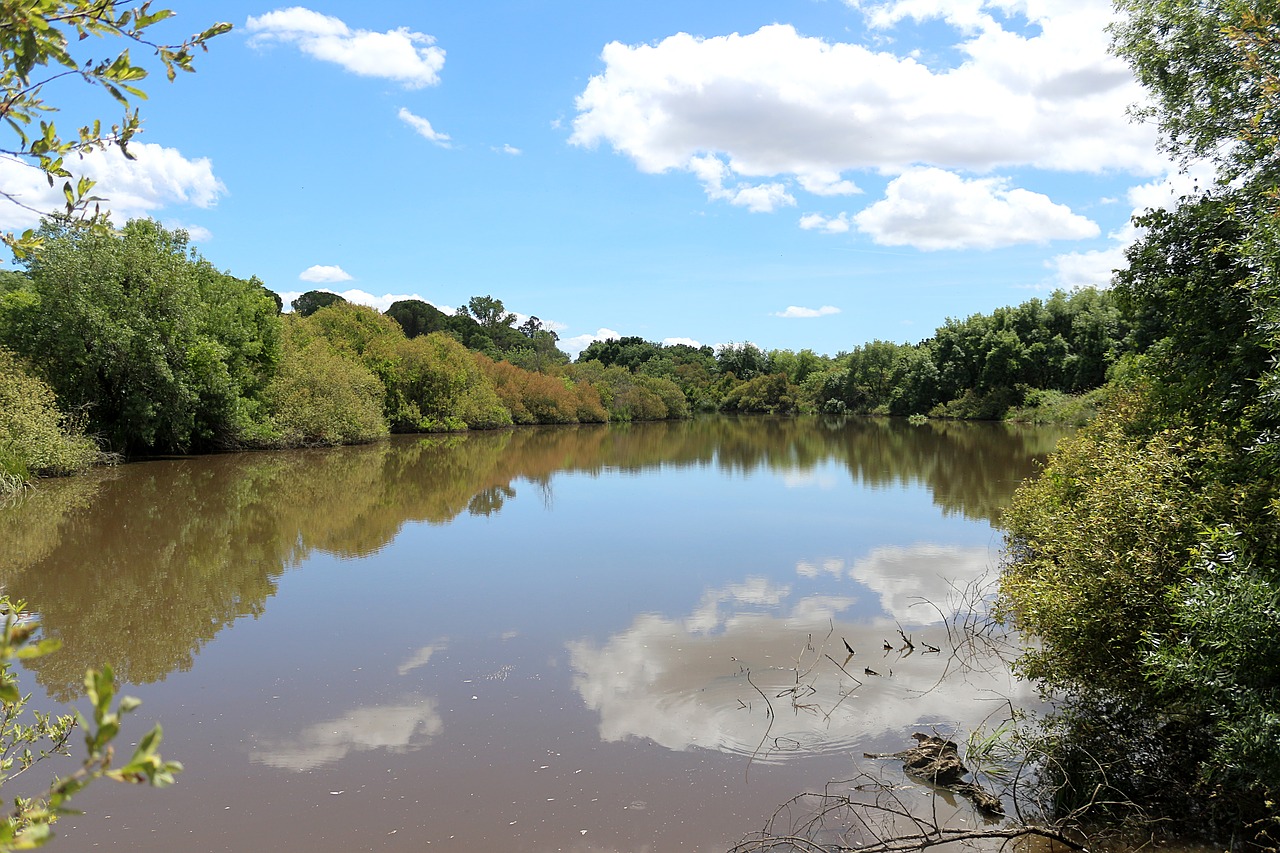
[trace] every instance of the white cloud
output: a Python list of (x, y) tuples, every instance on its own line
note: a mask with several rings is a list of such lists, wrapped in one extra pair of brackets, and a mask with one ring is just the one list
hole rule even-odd
[(838, 173), (830, 172), (819, 172), (798, 175), (798, 180), (801, 186), (805, 191), (815, 195), (822, 196), (855, 195), (863, 192), (853, 181), (841, 179)]
[(505, 144), (498, 150), (509, 155), (516, 156), (520, 155), (524, 152), (521, 149), (509, 144)]
[[(212, 162), (207, 158), (186, 159), (179, 151), (152, 143), (135, 142), (128, 147), (136, 159), (130, 160), (114, 147), (88, 153), (81, 159), (70, 158), (66, 166), (74, 173), (97, 181), (91, 194), (104, 198), (101, 208), (112, 213), (116, 224), (175, 205), (190, 205), (201, 208), (213, 207), (226, 188), (213, 172)], [(0, 185), (20, 203), (41, 212), (64, 208), (65, 201), (60, 181), (50, 188), (43, 172), (8, 159), (0, 159)], [(39, 220), (40, 214), (6, 202), (0, 202), (0, 229), (32, 228)]]
[(445, 61), (445, 51), (436, 46), (434, 37), (402, 27), (382, 33), (351, 28), (339, 18), (325, 15), (302, 7), (293, 7), (247, 18), (245, 28), (251, 34), (250, 45), (262, 45), (277, 42), (296, 45), (310, 57), (336, 64), (355, 74), (394, 80), (410, 89), (437, 84)]
[(813, 318), (832, 315), (841, 313), (841, 309), (836, 307), (827, 305), (816, 309), (797, 306), (788, 306), (787, 309), (781, 312), (775, 312), (773, 316), (784, 318)]
[(690, 171), (711, 189), (731, 187), (738, 176), (749, 178), (792, 176), (808, 193), (850, 193), (857, 187), (838, 177), (848, 170), (874, 170), (893, 175), (920, 164), (979, 172), (1015, 167), (1097, 173), (1114, 169), (1153, 175), (1161, 168), (1152, 126), (1129, 122), (1125, 109), (1144, 95), (1123, 62), (1108, 53), (1105, 27), (1111, 15), (1109, 0), (1031, 0), (1017, 5), (1034, 26), (1005, 28), (990, 15), (986, 6), (1014, 7), (1007, 2), (912, 2), (872, 7), (868, 12), (884, 27), (906, 17), (943, 17), (956, 31), (954, 47), (964, 60), (950, 68), (932, 69), (915, 58), (802, 36), (789, 25), (769, 25), (753, 33), (702, 38), (680, 33), (651, 44), (610, 43), (602, 50), (603, 71), (592, 78), (579, 96), (571, 141), (584, 147), (607, 143), (645, 172)]
[(851, 227), (851, 219), (847, 213), (843, 212), (834, 217), (827, 217), (819, 213), (805, 214), (799, 221), (800, 227), (805, 230), (818, 230), (824, 233), (833, 234), (847, 233)]
[(886, 189), (885, 198), (859, 212), (853, 219), (860, 230), (881, 245), (909, 245), (922, 250), (992, 248), (1027, 243), (1042, 243), (1055, 239), (1082, 239), (1098, 236), (1100, 230), (1097, 224), (1038, 193), (1010, 187), (1004, 178), (965, 179), (951, 172), (933, 168), (915, 168), (894, 179)]
[(194, 243), (207, 242), (212, 240), (213, 236), (211, 231), (203, 226), (184, 224), (180, 222), (172, 220), (166, 220), (161, 223), (166, 229), (173, 230), (181, 230), (186, 232), (190, 241)]
[(1116, 245), (1106, 249), (1057, 255), (1045, 263), (1054, 271), (1050, 286), (1057, 288), (1074, 289), (1084, 287), (1094, 287), (1105, 288), (1110, 286), (1114, 270), (1126, 267), (1127, 263), (1125, 256), (1125, 245)]
[[(1054, 272), (1045, 287), (1110, 287), (1114, 270), (1126, 268), (1125, 250), (1140, 237), (1141, 231), (1130, 222), (1108, 235), (1113, 245), (1099, 250), (1067, 253), (1055, 256), (1045, 263)], [(1183, 171), (1171, 171), (1161, 179), (1132, 187), (1125, 196), (1132, 208), (1132, 216), (1138, 216), (1152, 209), (1173, 209), (1184, 196), (1195, 195), (1214, 184), (1215, 171), (1212, 163), (1200, 162)]]
[(753, 184), (741, 182), (730, 188), (724, 187), (724, 182), (730, 175), (730, 168), (716, 156), (691, 157), (687, 168), (698, 177), (709, 199), (726, 201), (733, 205), (746, 207), (752, 212), (771, 212), (781, 206), (795, 206), (796, 200), (781, 183)]
[(592, 343), (596, 341), (612, 340), (622, 338), (620, 333), (607, 328), (599, 328), (596, 333), (580, 335), (558, 341), (558, 348), (574, 357)]
[(401, 108), (398, 112), (398, 117), (420, 135), (426, 139), (442, 147), (451, 148), (450, 135), (436, 131), (427, 119), (416, 115), (405, 108)]
[(397, 674), (404, 676), (416, 669), (427, 665), (436, 652), (443, 651), (446, 647), (444, 643), (436, 643), (422, 647), (416, 651), (403, 663), (397, 669)]
[(986, 548), (946, 546), (923, 543), (906, 548), (891, 546), (876, 548), (849, 568), (849, 576), (879, 593), (882, 609), (895, 620), (903, 624), (935, 624), (943, 619), (941, 613), (954, 613), (966, 606), (958, 593), (971, 584), (979, 584), (994, 571), (992, 556)]
[(699, 348), (703, 345), (695, 339), (684, 337), (671, 337), (663, 339), (661, 343), (665, 346), (681, 345), (685, 345), (696, 348)]
[(300, 273), (298, 277), (300, 280), (315, 283), (333, 283), (354, 280), (352, 276), (339, 266), (335, 265), (313, 265)]

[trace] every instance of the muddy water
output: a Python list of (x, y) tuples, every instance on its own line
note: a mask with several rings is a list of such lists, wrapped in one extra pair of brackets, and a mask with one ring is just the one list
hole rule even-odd
[[(146, 462), (89, 477), (46, 484), (26, 503), (0, 511), (0, 578), (11, 595), (26, 598), (65, 647), (23, 676), (46, 703), (74, 701), (86, 666), (109, 661), (144, 703), (125, 730), (136, 735), (156, 719), (165, 725), (164, 753), (188, 766), (176, 787), (158, 792), (100, 784), (76, 801), (88, 814), (59, 823), (61, 849), (155, 851), (529, 850), (646, 851), (727, 849), (794, 794), (872, 771), (862, 752), (896, 750), (920, 726), (965, 734), (1032, 696), (994, 659), (965, 646), (951, 616), (973, 584), (994, 568), (1000, 540), (992, 525), (1015, 485), (1054, 444), (1056, 433), (991, 425), (761, 419), (533, 430), (440, 438), (402, 438), (369, 447)], [(953, 820), (976, 819), (961, 801)]]

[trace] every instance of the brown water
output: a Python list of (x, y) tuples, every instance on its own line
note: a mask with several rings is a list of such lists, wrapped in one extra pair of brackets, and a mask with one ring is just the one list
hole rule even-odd
[[(86, 666), (109, 661), (144, 704), (127, 725), (125, 741), (159, 719), (165, 726), (164, 754), (187, 764), (177, 787), (157, 792), (101, 783), (76, 800), (88, 814), (59, 823), (60, 849), (160, 851), (530, 850), (646, 851), (727, 849), (791, 796), (869, 770), (861, 752), (902, 749), (910, 732), (925, 726), (962, 735), (1032, 697), (997, 661), (956, 653), (962, 638), (948, 619), (968, 585), (994, 569), (1000, 543), (992, 519), (1060, 434), (998, 425), (713, 418), (679, 423), (525, 430), (442, 438), (406, 438), (359, 448), (154, 461), (42, 486), (29, 500), (0, 512), (0, 577), (11, 596), (26, 598), (65, 648), (33, 664), (25, 679), (52, 701), (74, 701)], [(976, 819), (962, 800), (953, 820)], [(906, 655), (898, 626), (918, 645)]]

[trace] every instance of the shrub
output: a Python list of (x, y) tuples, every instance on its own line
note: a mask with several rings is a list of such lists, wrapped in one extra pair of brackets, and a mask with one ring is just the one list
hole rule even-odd
[(342, 355), (324, 338), (307, 339), (298, 334), (297, 322), (286, 324), (284, 355), (277, 374), (264, 393), (274, 432), (272, 443), (288, 446), (329, 445), (370, 441), (386, 436), (389, 431), (383, 412), (384, 385), (365, 365)]
[(66, 474), (87, 469), (101, 456), (95, 441), (82, 434), (78, 423), (66, 416), (59, 410), (54, 392), (47, 384), (29, 373), (11, 352), (0, 347), (0, 470), (5, 476), (0, 485), (0, 492), (13, 491), (32, 476)]

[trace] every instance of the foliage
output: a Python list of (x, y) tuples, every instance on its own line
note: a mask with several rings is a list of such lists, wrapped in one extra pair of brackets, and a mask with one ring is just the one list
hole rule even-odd
[(54, 392), (47, 384), (30, 374), (11, 352), (0, 347), (0, 472), (9, 476), (0, 483), (0, 497), (7, 491), (3, 482), (17, 484), (37, 475), (66, 474), (87, 469), (99, 458), (97, 444), (82, 433), (79, 423), (59, 410)]
[(38, 624), (24, 617), (25, 603), (0, 596), (0, 610), (4, 615), (3, 634), (0, 638), (0, 784), (8, 783), (51, 755), (70, 755), (67, 745), (74, 726), (84, 731), (86, 755), (79, 769), (69, 776), (55, 779), (41, 795), (33, 798), (15, 797), (13, 807), (0, 820), (0, 851), (38, 848), (53, 837), (52, 826), (59, 817), (75, 813), (67, 806), (72, 797), (99, 778), (166, 787), (182, 769), (179, 763), (162, 759), (158, 749), (163, 734), (158, 724), (141, 738), (124, 766), (113, 767), (114, 751), (112, 744), (119, 732), (122, 718), (140, 705), (138, 700), (124, 695), (115, 703), (116, 687), (111, 667), (86, 672), (83, 685), (92, 708), (91, 722), (79, 713), (57, 717), (32, 710), (33, 723), (23, 723), (31, 694), (20, 694), (12, 668), (14, 660), (32, 660), (56, 651), (60, 643), (49, 638), (36, 639)]
[[(128, 144), (141, 127), (141, 117), (132, 102), (148, 97), (140, 85), (149, 72), (130, 58), (130, 47), (152, 49), (170, 82), (178, 71), (192, 72), (195, 49), (207, 50), (207, 41), (232, 29), (230, 24), (218, 23), (174, 45), (151, 42), (151, 28), (174, 15), (170, 9), (152, 9), (149, 1), (138, 4), (108, 0), (1, 0), (0, 5), (0, 116), (17, 138), (0, 153), (43, 172), (51, 187), (61, 178), (67, 216), (88, 215), (90, 205), (95, 205), (90, 221), (101, 226), (96, 203), (102, 200), (92, 195), (94, 182), (83, 176), (75, 178), (67, 163), (68, 158), (115, 145), (129, 157)], [(73, 76), (92, 87), (99, 87), (124, 109), (123, 120), (105, 129), (100, 120), (79, 128), (74, 137), (64, 138), (47, 115), (57, 109), (43, 98), (45, 84)], [(72, 34), (78, 44), (91, 37), (124, 40), (129, 46), (111, 58), (82, 60), (71, 53)], [(30, 230), (18, 237), (6, 234), (4, 240), (18, 257), (27, 257), (42, 244), (40, 236)], [(10, 202), (33, 210), (12, 191), (0, 186), (0, 195)]]
[(1280, 118), (1280, 87), (1276, 71), (1280, 66), (1280, 37), (1277, 33), (1274, 5), (1238, 0), (1118, 0), (1116, 5), (1122, 16), (1111, 28), (1114, 52), (1126, 59), (1154, 99), (1150, 105), (1134, 111), (1140, 118), (1157, 120), (1165, 149), (1186, 161), (1204, 157), (1217, 161), (1224, 184), (1244, 177), (1274, 181), (1277, 164), (1277, 122)]
[(725, 396), (722, 402), (722, 408), (729, 411), (778, 414), (792, 413), (796, 410), (799, 389), (791, 383), (786, 373), (761, 374), (732, 388)]
[(302, 317), (308, 317), (322, 308), (337, 304), (344, 304), (348, 301), (339, 294), (326, 291), (312, 290), (301, 294), (290, 303), (294, 312)]
[(421, 300), (403, 300), (393, 303), (384, 314), (399, 323), (406, 337), (410, 339), (434, 332), (447, 330), (449, 317), (434, 306)]
[(482, 354), (476, 354), (475, 358), (484, 372), (492, 382), (499, 398), (510, 413), (515, 424), (562, 424), (578, 422), (579, 403), (570, 383), (558, 378), (525, 370), (506, 362), (496, 361)]
[[(1144, 805), (1152, 815), (1247, 839), (1276, 828), (1274, 803), (1280, 790), (1278, 627), (1280, 539), (1280, 375), (1280, 213), (1275, 192), (1279, 42), (1273, 12), (1233, 0), (1120, 0), (1124, 19), (1113, 28), (1116, 46), (1151, 92), (1165, 148), (1186, 162), (1208, 156), (1219, 168), (1214, 186), (1137, 220), (1145, 232), (1127, 252), (1128, 267), (1116, 275), (1116, 298), (1139, 354), (1124, 363), (1118, 391), (1096, 423), (1056, 453), (1040, 481), (1021, 489), (1010, 512), (1010, 561), (1001, 584), (1006, 607), (1042, 644), (1023, 659), (1023, 669), (1069, 691), (1057, 738), (1046, 754), (1081, 777), (1084, 790), (1103, 775), (1119, 796)], [(1171, 756), (1175, 763), (1160, 770), (1160, 790), (1152, 791), (1152, 756)], [(1113, 721), (1144, 735), (1116, 742)], [(1076, 736), (1094, 753), (1086, 762), (1066, 759), (1081, 752)]]
[(1085, 682), (1118, 692), (1133, 691), (1147, 636), (1168, 636), (1170, 629), (1164, 598), (1166, 590), (1182, 580), (1187, 559), (1209, 517), (1209, 508), (1198, 494), (1195, 463), (1183, 454), (1197, 440), (1170, 430), (1147, 436), (1133, 434), (1129, 424), (1143, 417), (1144, 396), (1138, 391), (1120, 398), (1078, 435), (1062, 440), (1042, 476), (1021, 486), (1003, 522), (1008, 532), (1010, 562), (1000, 581), (1004, 604), (1022, 629), (1042, 638), (1042, 645), (1025, 653), (1019, 664), (1024, 673), (1061, 689)]
[(1205, 786), (1247, 791), (1255, 801), (1280, 790), (1280, 577), (1274, 567), (1263, 568), (1252, 561), (1238, 532), (1225, 525), (1205, 533), (1188, 568), (1186, 581), (1169, 588), (1164, 598), (1174, 627), (1169, 638), (1150, 634), (1144, 664), (1154, 691), (1166, 704), (1166, 713), (1176, 717), (1185, 715), (1198, 721), (1207, 714), (1213, 731), (1212, 752), (1199, 767)]
[(1018, 422), (1041, 424), (1064, 424), (1079, 427), (1083, 427), (1095, 418), (1109, 395), (1105, 386), (1079, 395), (1072, 395), (1052, 390), (1038, 389), (1027, 392), (1021, 405), (1008, 411), (1005, 416), (1006, 420)]
[(128, 452), (223, 448), (237, 445), (253, 434), (258, 413), (254, 398), (274, 368), (278, 352), (278, 319), (264, 288), (255, 280), (246, 282), (218, 272), (189, 248), (185, 231), (170, 231), (151, 220), (133, 220), (117, 233), (107, 233), (77, 223), (46, 221), (39, 232), (45, 248), (27, 262), (30, 285), (0, 298), (0, 341), (33, 364), (55, 391), (64, 409), (87, 411), (88, 430), (101, 435), (113, 450)]
[(393, 381), (388, 390), (397, 396), (398, 418), (391, 423), (393, 429), (429, 432), (469, 428), (492, 428), (511, 424), (511, 416), (500, 400), (492, 383), (473, 355), (454, 339), (443, 333), (437, 332), (421, 337), (399, 340), (395, 345), (396, 364)]
[(385, 436), (389, 430), (383, 415), (385, 387), (375, 374), (353, 357), (345, 355), (324, 337), (310, 335), (300, 325), (306, 321), (298, 319), (285, 324), (283, 355), (278, 371), (263, 393), (276, 443), (287, 446), (328, 445), (369, 441)]

